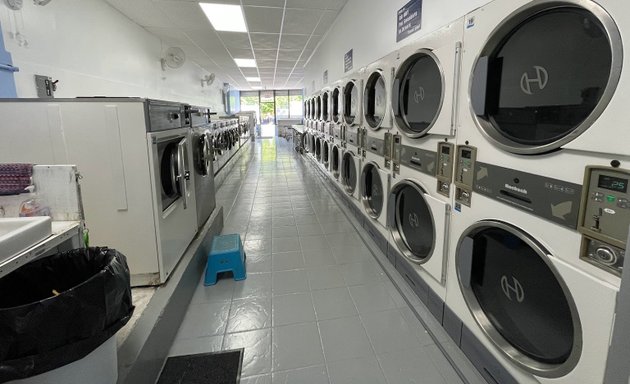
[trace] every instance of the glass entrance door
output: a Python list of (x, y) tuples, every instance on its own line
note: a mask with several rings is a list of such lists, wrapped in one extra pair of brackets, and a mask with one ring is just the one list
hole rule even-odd
[(261, 127), (261, 137), (274, 137), (276, 128), (276, 121), (274, 91), (260, 91), (260, 105)]

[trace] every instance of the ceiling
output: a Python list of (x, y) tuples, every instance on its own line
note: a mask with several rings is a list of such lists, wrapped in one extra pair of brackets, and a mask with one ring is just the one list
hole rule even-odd
[[(181, 47), (186, 53), (187, 60), (191, 60), (210, 72), (227, 81), (235, 88), (245, 90), (261, 85), (264, 89), (290, 89), (303, 88), (304, 67), (322, 38), (330, 27), (347, 0), (202, 0), (208, 2), (242, 5), (249, 32), (216, 32), (195, 0), (105, 0), (127, 17), (161, 39), (165, 49), (171, 46)], [(232, 58), (256, 58), (257, 68), (238, 68)], [(261, 83), (249, 83), (244, 77), (261, 77)]]

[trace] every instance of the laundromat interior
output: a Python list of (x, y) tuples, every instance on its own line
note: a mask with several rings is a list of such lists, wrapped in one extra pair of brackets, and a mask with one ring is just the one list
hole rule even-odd
[(630, 275), (623, 275), (630, 225), (630, 6), (626, 1), (596, 0), (0, 0), (0, 384), (407, 384), (630, 384)]

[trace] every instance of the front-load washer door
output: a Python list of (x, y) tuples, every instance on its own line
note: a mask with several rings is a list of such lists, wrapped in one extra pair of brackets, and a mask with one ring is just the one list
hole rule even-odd
[(332, 121), (335, 123), (341, 123), (342, 114), (341, 105), (340, 101), (341, 97), (340, 87), (336, 87), (332, 92), (331, 101), (331, 109)]
[(357, 85), (354, 81), (350, 81), (344, 86), (343, 95), (344, 104), (343, 107), (343, 113), (344, 121), (348, 126), (352, 126), (356, 125), (360, 123), (359, 106), (359, 96), (360, 90)]
[(621, 67), (621, 41), (617, 30), (609, 16), (595, 4), (583, 4), (586, 8), (573, 5), (559, 5), (551, 3), (525, 10), (506, 21), (496, 30), (477, 60), (471, 79), (470, 98), (479, 126), (494, 144), (510, 152), (527, 154), (547, 152), (558, 148), (580, 135), (599, 117), (611, 98), (620, 75)]
[(339, 147), (335, 144), (332, 149), (332, 155), (331, 168), (333, 175), (335, 179), (339, 179), (340, 171), (340, 155), (341, 155)]
[(379, 168), (377, 164), (373, 162), (369, 162), (364, 166), (361, 174), (360, 185), (361, 200), (363, 204), (365, 212), (369, 217), (386, 225), (386, 220), (381, 220), (386, 218), (385, 211), (387, 207), (387, 201), (389, 185), (389, 175), (386, 171)]
[(579, 359), (581, 344), (581, 332), (577, 309), (569, 291), (562, 278), (548, 259), (550, 255), (534, 238), (511, 225), (496, 221), (482, 221), (469, 228), (460, 239), (456, 255), (456, 262), (460, 286), (470, 310), (478, 323), (491, 340), (519, 366), (535, 374), (548, 377), (557, 377), (571, 371)]
[(392, 96), (392, 105), (396, 121), (402, 132), (409, 137), (416, 138), (427, 135), (431, 129), (433, 133), (450, 135), (450, 126), (436, 127), (436, 131), (432, 130), (442, 108), (445, 92), (443, 71), (436, 55), (429, 50), (420, 50), (404, 61), (398, 69), (394, 80)]
[(364, 110), (365, 120), (370, 129), (377, 130), (381, 127), (385, 116), (387, 104), (387, 94), (385, 82), (382, 71), (378, 70), (373, 72), (368, 78), (365, 84), (364, 95), (363, 99), (364, 103)]
[(402, 255), (408, 260), (423, 269), (439, 283), (444, 283), (448, 233), (450, 205), (427, 194), (419, 185), (409, 180), (404, 180), (392, 187), (388, 200), (388, 222), (394, 241)]
[(355, 156), (351, 151), (345, 151), (342, 158), (341, 169), (341, 181), (345, 191), (349, 195), (354, 196), (356, 192), (357, 187), (358, 175), (358, 170)]

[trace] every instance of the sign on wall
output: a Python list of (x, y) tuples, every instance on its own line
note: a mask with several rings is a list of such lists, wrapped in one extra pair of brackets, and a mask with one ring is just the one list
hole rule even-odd
[(344, 72), (348, 72), (348, 71), (352, 70), (353, 66), (353, 49), (352, 49), (345, 53), (344, 58)]
[(328, 70), (325, 70), (323, 73), (323, 84), (328, 84)]
[(422, 7), (422, 0), (411, 0), (397, 11), (397, 26), (396, 41), (398, 42), (406, 38), (417, 31), (421, 29)]

